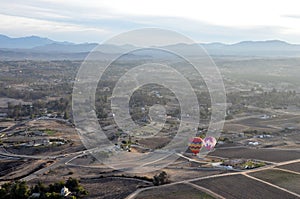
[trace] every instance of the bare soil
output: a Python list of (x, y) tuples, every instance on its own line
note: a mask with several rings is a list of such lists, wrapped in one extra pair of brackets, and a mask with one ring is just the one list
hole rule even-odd
[(263, 199), (267, 198), (278, 199), (287, 198), (292, 199), (297, 197), (284, 191), (254, 180), (242, 175), (234, 175), (232, 176), (226, 176), (208, 179), (197, 181), (193, 183), (204, 187), (228, 199), (235, 199), (239, 198), (248, 199)]
[(189, 185), (183, 184), (179, 184), (170, 186), (166, 187), (163, 187), (152, 189), (147, 190), (142, 192), (135, 197), (135, 199), (182, 199), (186, 198), (191, 199), (197, 199), (201, 198), (206, 199), (210, 199), (215, 198)]
[(297, 159), (300, 157), (300, 151), (292, 150), (286, 150), (270, 149), (266, 149), (246, 148), (230, 148), (226, 149), (217, 149), (209, 155), (230, 158), (237, 158), (254, 159), (263, 160), (273, 162), (279, 162), (292, 160)]
[(295, 174), (279, 170), (274, 170), (270, 169), (270, 170), (261, 171), (259, 172), (251, 173), (251, 176), (258, 178), (276, 185), (283, 188), (287, 189), (296, 193), (300, 194), (300, 188), (299, 190), (300, 184), (300, 175)]
[(297, 172), (300, 172), (300, 163), (295, 163), (291, 164), (285, 165), (278, 167), (280, 168), (289, 170)]

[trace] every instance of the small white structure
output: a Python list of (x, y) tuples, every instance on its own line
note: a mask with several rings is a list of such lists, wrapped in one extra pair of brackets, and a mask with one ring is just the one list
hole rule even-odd
[(248, 145), (256, 146), (260, 143), (257, 142), (249, 142)]
[(70, 193), (71, 195), (71, 193), (68, 188), (64, 186), (61, 190), (61, 196), (68, 196)]
[(266, 115), (263, 115), (259, 118), (262, 119), (269, 119), (270, 117), (271, 116), (264, 114)]

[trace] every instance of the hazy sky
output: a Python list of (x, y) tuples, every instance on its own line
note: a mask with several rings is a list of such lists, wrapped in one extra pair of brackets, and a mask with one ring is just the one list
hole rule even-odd
[(244, 40), (262, 40), (277, 39), (300, 44), (300, 2), (296, 0), (277, 0), (279, 1), (257, 0), (246, 1), (238, 0), (196, 0), (192, 1), (188, 0), (183, 1), (169, 0), (151, 0), (149, 1), (137, 0), (38, 0), (1, 0), (0, 7), (0, 34), (4, 34), (13, 37), (36, 35), (50, 38), (58, 41), (87, 42), (100, 42), (122, 32), (138, 28), (151, 27), (164, 28), (177, 31), (186, 35), (199, 42), (219, 42), (232, 43)]

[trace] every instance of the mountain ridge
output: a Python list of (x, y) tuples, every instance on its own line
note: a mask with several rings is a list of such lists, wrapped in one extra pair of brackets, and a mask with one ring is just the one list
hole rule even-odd
[[(139, 47), (128, 44), (121, 45), (105, 44), (100, 45), (96, 43), (80, 43), (78, 44), (66, 41), (62, 42), (55, 41), (45, 37), (33, 36), (13, 38), (0, 34), (0, 48), (2, 53), (7, 52), (5, 53), (9, 58), (8, 54), (14, 52), (33, 55), (31, 56), (37, 55), (50, 53), (55, 54), (62, 53), (66, 54), (83, 53), (88, 53), (94, 49), (105, 54), (117, 54), (127, 52)], [(253, 41), (249, 40), (231, 44), (225, 44), (220, 42), (188, 44), (184, 43), (179, 43), (163, 46), (154, 46), (152, 47), (162, 48), (173, 51), (180, 50), (183, 54), (197, 56), (196, 51), (197, 45), (202, 46), (207, 51), (209, 55), (224, 56), (300, 56), (300, 44), (291, 44), (287, 42), (278, 40)]]

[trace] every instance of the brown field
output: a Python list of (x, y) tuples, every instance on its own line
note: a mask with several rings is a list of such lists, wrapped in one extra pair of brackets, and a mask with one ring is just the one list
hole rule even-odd
[(267, 170), (253, 173), (249, 174), (254, 177), (258, 178), (267, 182), (269, 182), (278, 186), (289, 190), (296, 193), (300, 194), (300, 188), (299, 190), (300, 184), (300, 175), (295, 174), (279, 170), (275, 170), (271, 169), (269, 170)]
[(235, 124), (231, 123), (227, 122), (229, 123), (225, 123), (223, 130), (227, 132), (227, 131), (230, 132), (241, 132), (251, 129), (247, 126), (239, 124)]
[(223, 157), (228, 158), (237, 158), (254, 159), (263, 160), (273, 162), (279, 162), (292, 160), (297, 159), (300, 157), (300, 151), (292, 150), (287, 150), (269, 149), (265, 149), (245, 148), (231, 148), (227, 149), (218, 149), (208, 155)]
[(266, 199), (264, 198), (280, 199), (287, 198), (292, 199), (297, 197), (293, 195), (283, 191), (260, 182), (254, 180), (242, 175), (235, 175), (231, 176), (227, 176), (207, 179), (194, 182), (193, 183), (209, 189), (214, 192), (226, 198), (231, 199), (243, 198), (244, 199)]
[(112, 199), (122, 199), (126, 197), (140, 187), (148, 186), (147, 185), (147, 184), (140, 181), (132, 180), (128, 179), (108, 178), (101, 178), (103, 179), (87, 180), (81, 180), (81, 183), (89, 193), (89, 194), (86, 198), (91, 198)]
[(212, 196), (208, 195), (208, 194), (196, 189), (191, 186), (183, 184), (179, 184), (175, 185), (146, 190), (142, 192), (135, 197), (135, 199), (183, 199), (187, 198), (188, 199), (197, 199), (201, 198), (205, 199), (209, 199), (213, 198)]
[(285, 165), (278, 167), (279, 168), (285, 169), (297, 172), (300, 172), (300, 163), (298, 163), (300, 162), (296, 163)]
[(14, 169), (20, 166), (25, 164), (27, 162), (23, 160), (12, 160), (0, 159), (1, 162), (0, 167), (0, 177), (5, 175), (13, 171), (14, 171)]
[(151, 138), (143, 139), (139, 140), (139, 144), (143, 145), (141, 146), (146, 146), (148, 148), (154, 149), (158, 148), (162, 145), (164, 144), (168, 144), (169, 141), (170, 143), (170, 138), (162, 137), (155, 137)]
[(47, 164), (51, 164), (50, 160), (49, 163), (45, 160), (19, 160), (20, 164), (14, 165), (16, 166), (10, 165), (8, 164), (3, 172), (3, 176), (1, 176), (0, 181), (15, 180), (20, 179), (40, 169), (45, 167)]
[(162, 169), (165, 171), (170, 175), (170, 179), (173, 183), (174, 182), (185, 180), (202, 177), (212, 175), (219, 174), (225, 171), (217, 171), (199, 170), (191, 170), (187, 169), (183, 170), (179, 169)]
[(241, 132), (247, 130), (254, 130), (270, 132), (275, 132), (279, 130), (277, 129), (283, 129), (291, 126), (296, 128), (300, 128), (299, 122), (300, 120), (300, 116), (291, 115), (287, 114), (282, 114), (284, 115), (279, 115), (275, 118), (266, 119), (262, 119), (258, 117), (256, 118), (249, 118), (241, 120), (235, 121), (231, 121), (229, 120), (225, 123), (224, 130), (229, 131)]
[[(228, 131), (235, 131), (242, 132), (246, 130), (250, 130), (255, 129), (259, 131), (268, 131), (272, 132), (277, 131), (277, 129), (269, 126), (271, 124), (267, 123), (268, 124), (262, 123), (264, 120), (257, 118), (250, 118), (248, 119), (240, 120), (238, 121), (230, 122), (230, 120), (226, 123), (224, 129)], [(241, 129), (237, 129), (238, 126)]]
[[(272, 119), (265, 120), (258, 118), (251, 118), (249, 119), (241, 120), (238, 122), (236, 123), (243, 125), (252, 127), (263, 128), (269, 128), (268, 126), (271, 122), (272, 124)], [(266, 122), (267, 120), (267, 124)]]
[(266, 120), (265, 122), (261, 122), (264, 124), (265, 123), (271, 123), (271, 124), (283, 127), (293, 126), (299, 128), (300, 116), (291, 115), (287, 114), (283, 114), (285, 115), (280, 115), (279, 117), (269, 120), (271, 121)]
[(27, 124), (26, 122), (26, 126), (32, 130), (45, 130), (50, 129), (56, 133), (52, 136), (61, 136), (65, 138), (74, 138), (78, 139), (78, 135), (74, 127), (69, 124), (60, 121), (52, 120), (35, 120), (31, 121), (30, 120)]

